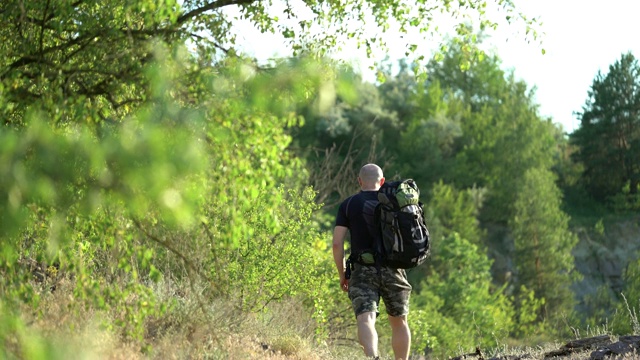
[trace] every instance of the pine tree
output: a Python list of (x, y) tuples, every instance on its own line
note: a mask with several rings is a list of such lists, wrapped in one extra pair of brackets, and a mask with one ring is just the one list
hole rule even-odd
[(516, 289), (523, 285), (535, 292), (536, 299), (545, 299), (545, 306), (540, 310), (539, 320), (553, 319), (563, 314), (571, 313), (575, 302), (570, 288), (575, 272), (575, 264), (571, 251), (577, 243), (577, 236), (568, 230), (569, 218), (561, 209), (561, 194), (554, 182), (554, 175), (549, 170), (531, 169), (525, 173), (514, 205), (515, 213), (510, 223), (514, 238), (516, 271)]
[(632, 53), (622, 54), (620, 59), (610, 66), (608, 74), (598, 73), (594, 80), (587, 100), (580, 115), (581, 125), (572, 135), (571, 140), (580, 148), (574, 157), (583, 164), (585, 169), (582, 178), (586, 187), (595, 198), (602, 201), (618, 193), (628, 185), (629, 194), (633, 195), (637, 194), (640, 181), (640, 66)]

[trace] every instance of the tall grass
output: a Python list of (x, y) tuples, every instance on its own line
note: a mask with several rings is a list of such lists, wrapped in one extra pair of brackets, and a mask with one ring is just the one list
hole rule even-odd
[[(355, 341), (355, 332), (350, 331), (351, 341), (341, 342), (319, 342), (315, 336), (316, 324), (300, 299), (291, 298), (272, 303), (263, 311), (255, 313), (243, 313), (236, 310), (236, 299), (229, 297), (206, 302), (200, 300), (199, 293), (203, 291), (204, 285), (190, 285), (161, 281), (153, 286), (154, 293), (167, 308), (163, 315), (146, 319), (144, 337), (137, 340), (126, 336), (118, 323), (118, 314), (88, 306), (80, 306), (74, 298), (72, 280), (63, 278), (53, 292), (42, 288), (42, 299), (36, 309), (25, 306), (20, 310), (18, 326), (9, 327), (6, 317), (0, 316), (0, 334), (4, 334), (0, 344), (0, 358), (3, 350), (8, 359), (50, 360), (67, 359), (266, 359), (326, 360), (364, 359), (363, 353)], [(558, 348), (571, 339), (562, 339), (525, 344), (507, 339), (496, 339), (497, 346), (492, 349), (482, 349), (484, 356), (489, 357), (529, 355), (533, 359), (542, 359), (545, 353)], [(575, 339), (603, 334), (609, 331), (606, 325), (581, 331), (574, 328)], [(640, 325), (636, 309), (624, 299), (634, 334), (640, 334)], [(586, 359), (589, 353), (571, 355), (568, 359)], [(470, 352), (460, 348), (460, 354)], [(388, 353), (382, 359), (392, 359)]]
[[(90, 306), (80, 306), (74, 298), (72, 280), (62, 279), (52, 293), (43, 288), (42, 298), (37, 308), (23, 307), (17, 319), (18, 326), (14, 326), (8, 331), (0, 331), (0, 359), (4, 353), (8, 359), (50, 360), (69, 359), (287, 359), (313, 360), (334, 359), (357, 359), (362, 356), (359, 348), (333, 347), (328, 343), (315, 341), (316, 324), (299, 299), (292, 298), (273, 303), (259, 313), (243, 313), (236, 310), (236, 298), (222, 298), (204, 303), (198, 295), (199, 286), (185, 286), (181, 284), (162, 282), (154, 285), (155, 296), (168, 307), (162, 316), (148, 318), (145, 322), (143, 339), (132, 339), (124, 334), (118, 321), (118, 314), (100, 310)], [(8, 319), (0, 317), (0, 327), (7, 329)]]
[(629, 305), (629, 304), (626, 297), (622, 292), (622, 297), (627, 310), (632, 328), (633, 333), (636, 334), (640, 334), (640, 323), (638, 320), (638, 316), (635, 307)]

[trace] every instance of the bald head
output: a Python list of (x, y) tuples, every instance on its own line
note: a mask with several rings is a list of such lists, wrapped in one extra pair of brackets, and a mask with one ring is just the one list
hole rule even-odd
[(378, 190), (380, 186), (384, 183), (383, 173), (381, 168), (375, 164), (370, 163), (363, 166), (359, 173), (359, 180), (362, 190)]

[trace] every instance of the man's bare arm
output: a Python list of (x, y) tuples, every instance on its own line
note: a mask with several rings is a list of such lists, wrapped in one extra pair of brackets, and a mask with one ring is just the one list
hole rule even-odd
[(345, 269), (344, 246), (344, 242), (348, 229), (347, 227), (341, 226), (336, 226), (334, 229), (332, 245), (334, 261), (340, 277), (340, 281), (341, 287), (344, 291), (348, 291), (348, 283), (345, 277)]

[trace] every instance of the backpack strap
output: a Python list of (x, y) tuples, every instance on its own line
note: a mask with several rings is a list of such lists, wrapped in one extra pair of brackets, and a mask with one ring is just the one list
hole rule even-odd
[(381, 220), (381, 209), (383, 205), (382, 203), (378, 203), (374, 211), (374, 223), (375, 227), (374, 240), (374, 248), (376, 252), (376, 263), (381, 258), (383, 253), (382, 242), (382, 236), (380, 224)]

